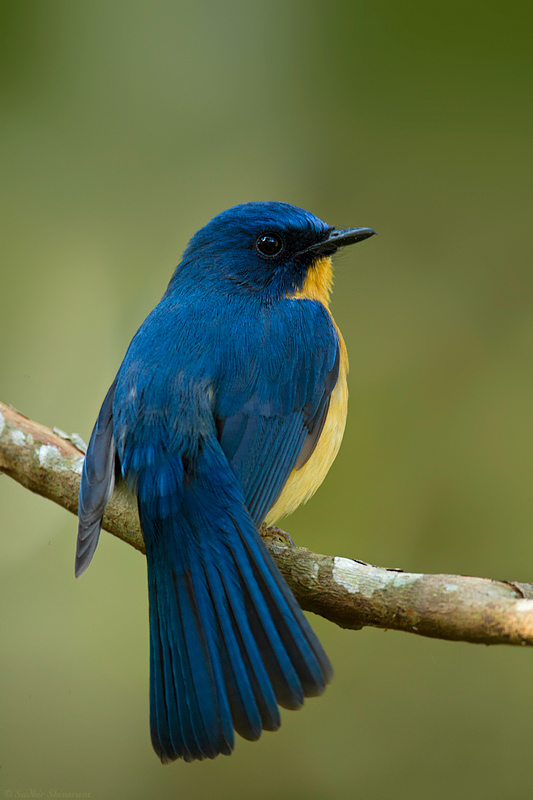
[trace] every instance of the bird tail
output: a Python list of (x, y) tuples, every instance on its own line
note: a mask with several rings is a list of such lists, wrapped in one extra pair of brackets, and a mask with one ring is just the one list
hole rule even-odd
[(137, 490), (140, 518), (147, 549), (150, 616), (150, 711), (152, 744), (163, 763), (179, 758), (189, 761), (232, 753), (235, 729), (244, 739), (257, 740), (263, 730), (276, 730), (280, 724), (278, 705), (290, 709), (300, 708), (306, 696), (320, 695), (332, 676), (332, 668), (319, 642), (261, 540), (244, 505), (240, 489), (221, 453), (200, 456), (190, 474), (181, 459), (168, 458), (164, 466), (147, 468), (138, 474)]

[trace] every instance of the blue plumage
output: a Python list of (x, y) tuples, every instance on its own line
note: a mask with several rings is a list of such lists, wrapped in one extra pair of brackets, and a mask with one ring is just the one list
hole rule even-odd
[(339, 372), (340, 340), (326, 306), (305, 296), (306, 281), (318, 262), (338, 247), (372, 235), (367, 228), (338, 232), (303, 210), (281, 203), (252, 203), (223, 212), (192, 238), (163, 298), (136, 334), (105, 400), (88, 447), (80, 490), (80, 522), (75, 574), (85, 571), (96, 548), (104, 508), (112, 491), (116, 467), (136, 495), (147, 556), (150, 611), (151, 731), (153, 746), (162, 761), (210, 758), (232, 752), (235, 730), (246, 739), (257, 739), (263, 730), (276, 730), (280, 723), (278, 706), (299, 709), (305, 696), (319, 695), (332, 676), (329, 661), (256, 531), (295, 470), (308, 461), (319, 441)]

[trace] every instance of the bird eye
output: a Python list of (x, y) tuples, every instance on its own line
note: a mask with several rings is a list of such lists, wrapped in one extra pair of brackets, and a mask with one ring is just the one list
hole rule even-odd
[(263, 234), (258, 237), (255, 242), (255, 247), (260, 254), (271, 257), (277, 255), (282, 251), (284, 244), (280, 236), (274, 233), (266, 233), (268, 234)]

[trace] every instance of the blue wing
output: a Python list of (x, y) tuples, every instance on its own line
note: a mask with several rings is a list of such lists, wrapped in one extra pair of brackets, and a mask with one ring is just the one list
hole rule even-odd
[(270, 339), (284, 344), (280, 357), (272, 359), (266, 357), (252, 360), (249, 369), (256, 372), (256, 380), (248, 379), (249, 392), (246, 397), (234, 387), (240, 383), (230, 376), (219, 391), (215, 412), (219, 441), (243, 490), (246, 505), (255, 524), (259, 526), (281, 492), (293, 468), (300, 469), (311, 456), (320, 436), (328, 411), (331, 394), (338, 379), (340, 355), (338, 338), (328, 313), (320, 303), (306, 300), (286, 302), (276, 321), (276, 330), (270, 332)]
[[(186, 419), (190, 416), (182, 405), (195, 402), (186, 386), (177, 386), (174, 374), (186, 369), (193, 392), (212, 392), (216, 398), (212, 410), (221, 446), (242, 489), (246, 506), (257, 527), (278, 498), (293, 468), (300, 468), (310, 457), (320, 436), (327, 414), (331, 393), (337, 381), (339, 368), (339, 345), (337, 335), (328, 313), (321, 303), (308, 300), (288, 300), (279, 304), (275, 314), (271, 308), (258, 310), (257, 315), (243, 315), (228, 308), (227, 319), (217, 332), (208, 316), (202, 320), (202, 310), (198, 308), (193, 331), (204, 333), (193, 337), (187, 323), (192, 311), (183, 306), (171, 307), (168, 298), (157, 306), (134, 338), (121, 369), (123, 374), (135, 364), (139, 369), (146, 370), (147, 353), (151, 353), (153, 362), (150, 366), (152, 385), (158, 387), (157, 404), (162, 416)], [(115, 379), (104, 401), (89, 443), (82, 474), (79, 499), (79, 525), (76, 559), (76, 576), (87, 570), (98, 543), (101, 519), (114, 486), (116, 447), (113, 429), (113, 407), (116, 383)], [(123, 415), (129, 407), (130, 418), (122, 421), (122, 427), (133, 428), (139, 404), (128, 399), (119, 402)], [(136, 458), (150, 460), (151, 443), (145, 435), (142, 454), (138, 450)], [(144, 391), (143, 376), (137, 373), (130, 382)], [(206, 347), (205, 332), (211, 335), (210, 347)], [(173, 364), (166, 363), (171, 352)], [(143, 355), (138, 352), (140, 342)]]
[(88, 567), (98, 544), (101, 522), (105, 508), (113, 490), (116, 448), (113, 433), (112, 407), (116, 384), (116, 379), (109, 390), (103, 403), (89, 442), (83, 465), (80, 487), (78, 515), (79, 519), (75, 566), (75, 574), (78, 578)]

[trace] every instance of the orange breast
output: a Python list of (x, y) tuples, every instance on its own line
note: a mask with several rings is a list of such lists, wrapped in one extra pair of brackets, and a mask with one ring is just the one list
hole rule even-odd
[[(348, 359), (344, 340), (332, 317), (331, 318), (339, 338), (340, 348), (339, 377), (332, 393), (327, 417), (319, 440), (311, 456), (301, 469), (292, 471), (279, 498), (267, 515), (265, 521), (269, 525), (282, 516), (292, 513), (300, 504), (306, 502), (315, 492), (323, 481), (338, 452), (344, 432), (347, 412), (348, 394), (346, 377), (348, 370)], [(290, 297), (296, 301), (303, 299), (313, 299), (322, 303), (330, 315), (329, 304), (333, 278), (331, 258), (322, 258), (310, 269), (304, 285), (300, 291)]]

